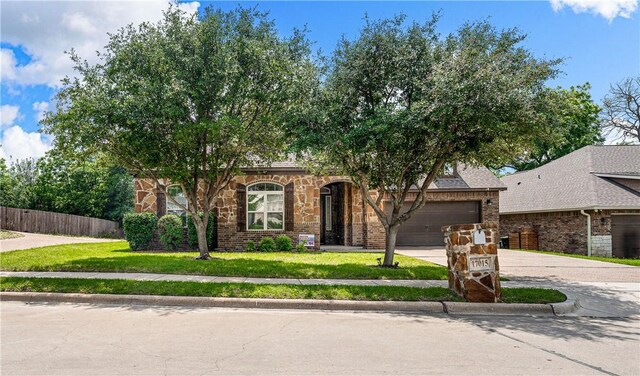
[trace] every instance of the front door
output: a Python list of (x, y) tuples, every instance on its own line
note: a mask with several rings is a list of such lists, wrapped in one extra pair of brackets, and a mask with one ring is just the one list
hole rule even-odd
[(321, 188), (320, 204), (321, 212), (321, 244), (332, 245), (344, 245), (344, 183), (334, 183)]

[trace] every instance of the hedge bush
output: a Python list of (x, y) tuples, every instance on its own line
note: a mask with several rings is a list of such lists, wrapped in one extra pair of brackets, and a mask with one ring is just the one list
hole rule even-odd
[(276, 246), (274, 239), (270, 237), (263, 237), (260, 242), (259, 249), (260, 247), (260, 251), (265, 252), (271, 252), (275, 250)]
[(146, 212), (144, 213), (129, 213), (124, 216), (123, 223), (123, 229), (125, 233), (125, 238), (129, 245), (131, 250), (138, 250), (147, 249), (152, 239), (156, 229), (157, 217), (155, 213)]
[(297, 244), (296, 249), (297, 252), (305, 252), (306, 250), (306, 248), (303, 243), (302, 245), (301, 243), (299, 244)]
[[(191, 219), (191, 215), (187, 215), (186, 220), (187, 225), (188, 243), (192, 248), (197, 249), (198, 247), (198, 241), (196, 229), (195, 225)], [(215, 219), (212, 212), (210, 213), (208, 222), (207, 231), (207, 239), (208, 249), (212, 250), (214, 246), (213, 242), (215, 225)], [(203, 218), (203, 213), (199, 213), (200, 218)]]
[(157, 225), (158, 233), (160, 242), (161, 242), (166, 250), (176, 250), (182, 242), (184, 237), (182, 219), (178, 216), (174, 214), (169, 214), (159, 218)]
[(291, 251), (293, 248), (293, 244), (291, 238), (285, 235), (280, 235), (275, 238), (276, 249), (280, 251)]
[(246, 246), (246, 251), (249, 252), (254, 252), (256, 251), (256, 247), (254, 242), (252, 240), (248, 240)]

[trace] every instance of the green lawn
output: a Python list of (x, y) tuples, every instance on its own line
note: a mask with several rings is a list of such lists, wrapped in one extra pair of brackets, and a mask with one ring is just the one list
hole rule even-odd
[(201, 261), (193, 260), (198, 254), (194, 252), (172, 253), (136, 253), (129, 251), (127, 242), (117, 242), (61, 245), (0, 253), (0, 270), (7, 271), (86, 271), (159, 273), (226, 276), (286, 278), (359, 279), (410, 279), (447, 280), (447, 269), (441, 266), (401, 255), (396, 255), (394, 259), (400, 263), (400, 269), (378, 268), (376, 258), (383, 257), (380, 253), (276, 252), (272, 253), (250, 252), (237, 252), (213, 253), (214, 260)]
[(502, 288), (501, 291), (502, 295), (501, 298), (501, 302), (508, 303), (554, 303), (566, 301), (566, 296), (561, 292), (553, 289), (533, 288)]
[(569, 257), (585, 259), (605, 262), (621, 264), (633, 266), (640, 267), (640, 259), (629, 259), (613, 258), (597, 256), (590, 256), (574, 254), (570, 254), (564, 253), (547, 251), (533, 250), (516, 250), (519, 251), (537, 253), (552, 255)]
[[(447, 288), (439, 287), (420, 288), (397, 286), (293, 285), (236, 283), (216, 283), (120, 280), (88, 279), (27, 278), (8, 277), (0, 279), (0, 291), (111, 294), (223, 297), (250, 298), (309, 299), (357, 300), (378, 301), (464, 301)], [(504, 303), (543, 303), (560, 302), (566, 300), (564, 294), (554, 290), (528, 288), (520, 289), (502, 289)]]

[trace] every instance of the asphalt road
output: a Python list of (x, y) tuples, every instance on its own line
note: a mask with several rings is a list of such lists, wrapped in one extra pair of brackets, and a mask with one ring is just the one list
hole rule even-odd
[(3, 302), (0, 306), (2, 339), (0, 371), (4, 375), (172, 375), (231, 374), (324, 375), (329, 374), (358, 375), (407, 374), (485, 375), (524, 374), (582, 375), (601, 374), (640, 375), (640, 322), (637, 317), (624, 319), (507, 317), (503, 316), (461, 317), (394, 314), (305, 311), (286, 311), (125, 307), (62, 304), (52, 305), (30, 305), (14, 302)]

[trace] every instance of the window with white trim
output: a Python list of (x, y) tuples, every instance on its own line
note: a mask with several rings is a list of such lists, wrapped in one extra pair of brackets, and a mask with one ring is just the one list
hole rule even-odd
[(181, 204), (186, 208), (188, 207), (188, 202), (183, 192), (181, 187), (178, 185), (172, 185), (166, 188), (167, 195), (166, 200), (166, 204), (167, 214), (175, 214), (181, 216), (186, 215), (185, 210), (178, 205), (173, 202), (169, 197), (170, 196), (176, 201)]
[(247, 187), (247, 230), (284, 230), (284, 190), (283, 186), (272, 183), (258, 183)]

